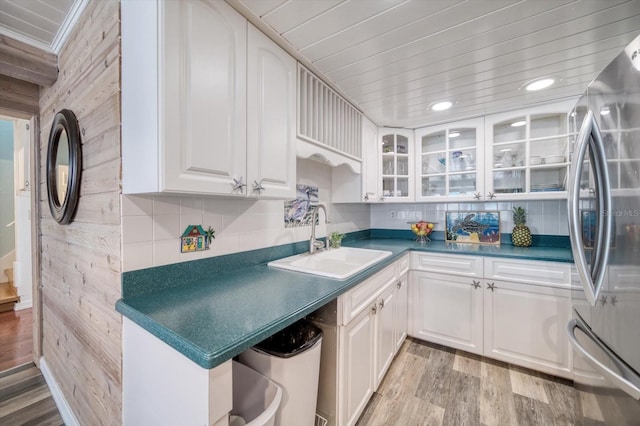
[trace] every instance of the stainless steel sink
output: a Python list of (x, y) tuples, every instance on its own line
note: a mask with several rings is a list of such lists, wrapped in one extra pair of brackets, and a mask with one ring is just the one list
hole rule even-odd
[(393, 254), (389, 251), (376, 250), (347, 247), (342, 247), (337, 249), (332, 249), (314, 253), (315, 254), (305, 253), (269, 262), (268, 266), (276, 268), (306, 273), (326, 277), (340, 279), (345, 279), (358, 273)]

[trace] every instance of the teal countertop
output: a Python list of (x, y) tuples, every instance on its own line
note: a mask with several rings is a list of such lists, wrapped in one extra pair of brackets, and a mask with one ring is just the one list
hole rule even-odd
[[(403, 254), (412, 250), (418, 251), (502, 257), (563, 262), (573, 262), (569, 248), (545, 247), (520, 248), (509, 245), (493, 246), (447, 243), (437, 240), (422, 246), (408, 239), (390, 239), (374, 238), (347, 242), (348, 246), (392, 251), (393, 255), (376, 265), (346, 280), (338, 280), (270, 268), (264, 263), (254, 265), (247, 261), (248, 266), (233, 270), (216, 272), (207, 278), (200, 277), (192, 282), (173, 286), (159, 285), (157, 290), (143, 293), (127, 292), (116, 304), (117, 311), (186, 356), (200, 366), (209, 369), (217, 366), (314, 311), (398, 259)], [(162, 272), (157, 274), (156, 280), (161, 281), (167, 275)], [(143, 271), (148, 276), (152, 275), (155, 268)], [(158, 270), (166, 271), (170, 264)]]

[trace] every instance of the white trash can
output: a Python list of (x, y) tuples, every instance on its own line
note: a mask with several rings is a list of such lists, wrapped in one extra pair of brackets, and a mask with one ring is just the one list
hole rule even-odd
[(304, 319), (295, 323), (239, 355), (240, 362), (244, 363), (272, 380), (282, 387), (283, 393), (282, 401), (276, 415), (275, 426), (314, 426), (318, 389), (322, 335), (322, 330)]
[(230, 414), (230, 426), (275, 426), (275, 415), (282, 399), (282, 389), (272, 381), (258, 372), (240, 363), (233, 361), (232, 368), (233, 392), (233, 408)]

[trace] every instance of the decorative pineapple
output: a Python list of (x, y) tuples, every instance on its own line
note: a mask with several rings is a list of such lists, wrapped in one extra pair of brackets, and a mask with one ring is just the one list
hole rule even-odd
[(532, 237), (530, 229), (525, 225), (526, 221), (526, 214), (525, 210), (521, 207), (513, 207), (513, 221), (515, 225), (511, 236), (513, 245), (521, 247), (529, 247), (532, 243)]

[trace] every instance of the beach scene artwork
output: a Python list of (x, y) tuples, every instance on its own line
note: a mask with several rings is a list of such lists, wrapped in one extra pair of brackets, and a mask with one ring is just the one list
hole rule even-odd
[(500, 245), (500, 211), (477, 211), (473, 212), (457, 211), (450, 211), (446, 213), (446, 240), (461, 243)]

